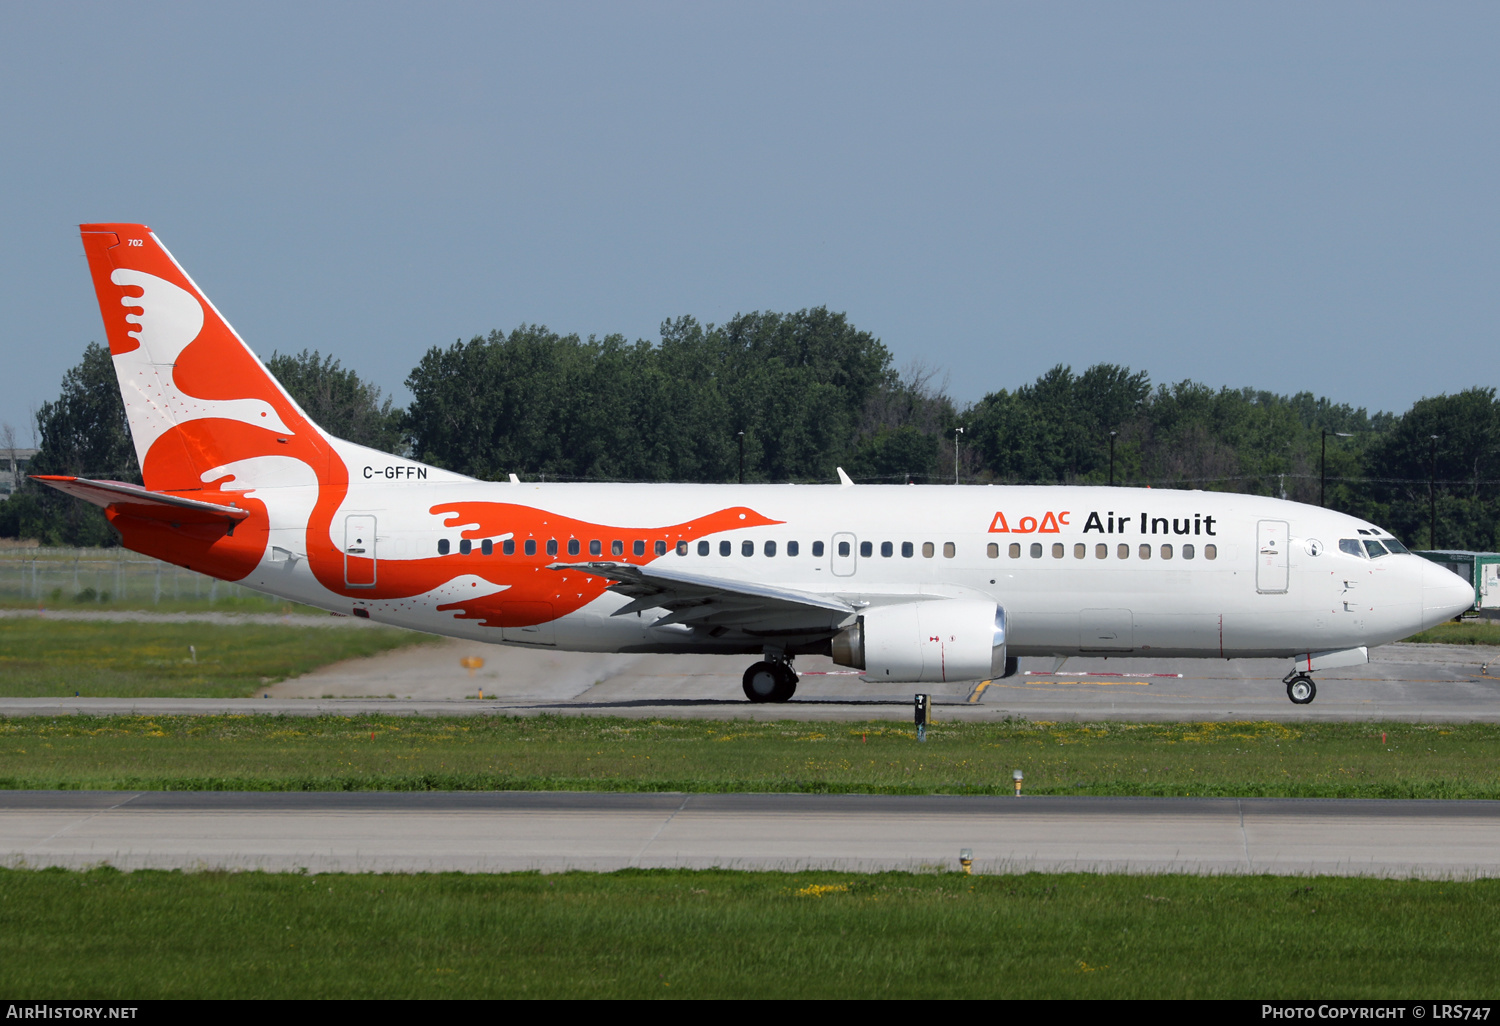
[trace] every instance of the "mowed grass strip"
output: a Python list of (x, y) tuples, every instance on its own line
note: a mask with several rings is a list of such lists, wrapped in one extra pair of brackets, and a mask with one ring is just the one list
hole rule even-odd
[(1044, 875), (998, 876), (672, 871), (542, 875), (294, 875), (100, 871), (85, 872), (0, 870), (0, 989), (14, 999), (569, 997), (745, 997), (1430, 998), (1448, 1000), (1493, 997), (1492, 953), (1500, 943), (1500, 882), (1436, 882), (1330, 878)]
[(889, 724), (660, 720), (567, 717), (245, 716), (115, 717), (0, 718), (0, 787), (14, 789), (289, 790), (550, 790), (951, 794), (1010, 794), (1013, 769), (1023, 770), (1026, 794), (1416, 798), (1500, 798), (1500, 724), (1058, 723), (1020, 721), (937, 724), (919, 744), (913, 729)]
[(296, 676), (330, 663), (432, 641), (432, 636), (390, 628), (340, 628), (286, 625), (80, 621), (49, 621), (44, 618), (0, 619), (0, 694), (9, 697), (55, 697), (79, 695), (94, 697), (195, 697), (226, 698), (251, 696), (258, 686)]
[(1444, 623), (1406, 639), (1408, 642), (1471, 645), (1500, 646), (1500, 623), (1477, 619), (1466, 621), (1452, 621)]
[[(173, 597), (169, 595), (156, 600), (150, 595), (121, 599), (91, 595), (86, 590), (73, 595), (59, 593), (49, 596), (39, 604), (43, 612), (58, 611), (77, 613), (142, 612), (163, 614), (208, 612), (234, 614), (328, 615), (326, 611), (266, 595), (247, 594), (223, 595), (211, 599), (206, 596)], [(0, 610), (38, 610), (39, 600), (19, 596), (0, 596)]]

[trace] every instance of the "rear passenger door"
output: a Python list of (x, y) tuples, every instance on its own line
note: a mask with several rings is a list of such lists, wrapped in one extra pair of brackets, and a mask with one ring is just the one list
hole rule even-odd
[(347, 587), (374, 587), (376, 583), (376, 517), (364, 515), (350, 515), (346, 517), (345, 564), (345, 582)]

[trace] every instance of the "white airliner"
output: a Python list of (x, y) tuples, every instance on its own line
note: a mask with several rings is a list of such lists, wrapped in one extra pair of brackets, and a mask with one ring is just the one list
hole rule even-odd
[(743, 676), (750, 702), (786, 702), (798, 684), (793, 658), (821, 652), (875, 682), (967, 681), (1010, 675), (1020, 656), (1284, 657), (1293, 660), (1285, 681), (1292, 702), (1313, 701), (1313, 671), (1364, 663), (1370, 646), (1394, 641), (1453, 617), (1472, 604), (1472, 588), (1458, 576), (1407, 551), (1386, 531), (1341, 513), (1263, 497), (1210, 492), (1090, 487), (904, 487), (839, 485), (661, 485), (487, 483), (332, 437), (317, 426), (284, 391), (147, 227), (133, 224), (90, 224), (81, 232), (145, 485), (47, 475), (38, 480), (101, 506), (129, 549), (298, 602), (418, 630), (487, 642), (598, 652), (739, 653), (762, 657)]

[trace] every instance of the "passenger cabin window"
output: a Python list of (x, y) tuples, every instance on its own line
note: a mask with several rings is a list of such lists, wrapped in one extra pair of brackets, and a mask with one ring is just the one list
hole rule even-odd
[(664, 555), (667, 551), (667, 542), (659, 540), (655, 542), (654, 550), (656, 555), (659, 556)]
[(459, 543), (459, 553), (466, 555), (470, 553), (472, 549), (472, 542), (468, 539), (462, 539)]
[(611, 554), (615, 556), (622, 556), (624, 553), (624, 545), (623, 541), (617, 539), (612, 541), (611, 546)]
[(1018, 543), (1011, 543), (1009, 546), (1009, 557), (1013, 559), (1021, 557), (1021, 545)]
[(1032, 543), (1030, 547), (1030, 556), (1033, 558), (1041, 558), (1043, 554), (1043, 547), (1041, 543)]
[(1216, 544), (1204, 544), (1203, 556), (1207, 560), (1215, 560), (1217, 555), (1217, 549)]
[(576, 556), (580, 553), (580, 541), (576, 538), (570, 538), (567, 547), (568, 554)]
[(1340, 552), (1361, 558), (1365, 558), (1365, 553), (1363, 548), (1359, 539), (1340, 539), (1339, 544)]
[(894, 548), (893, 543), (889, 541), (886, 541), (881, 544), (881, 556), (888, 558), (894, 555)]
[(641, 540), (635, 540), (632, 549), (634, 555), (638, 557), (646, 555), (646, 543)]
[(546, 551), (549, 556), (555, 556), (558, 552), (558, 543), (556, 539), (548, 539), (546, 546)]
[(731, 555), (732, 545), (730, 541), (726, 540), (721, 540), (719, 547), (719, 555), (722, 557), (727, 557)]
[(450, 543), (448, 539), (444, 538), (445, 539), (439, 539), (437, 545), (439, 555), (445, 555), (449, 553), (450, 549)]
[(1083, 559), (1086, 557), (1087, 547), (1085, 543), (1075, 543), (1074, 550), (1074, 556), (1078, 559)]
[(999, 557), (999, 545), (996, 543), (989, 543), (987, 546), (987, 554), (988, 558), (995, 559)]
[(823, 557), (825, 550), (825, 546), (823, 541), (815, 541), (812, 546), (812, 555), (815, 557)]
[(514, 555), (515, 551), (515, 542), (513, 538), (510, 538), (503, 541), (502, 546), (502, 553), (507, 556)]
[(602, 555), (602, 545), (600, 541), (596, 539), (589, 542), (589, 555), (596, 556)]
[(1108, 556), (1108, 545), (1104, 543), (1097, 543), (1095, 549), (1095, 555), (1097, 559), (1106, 559)]
[(859, 553), (861, 557), (868, 558), (872, 556), (873, 550), (873, 543), (868, 541), (860, 543)]
[(488, 556), (493, 555), (493, 541), (490, 539), (484, 539), (481, 544), (481, 551), (483, 555)]
[(1129, 559), (1130, 548), (1128, 544), (1124, 543), (1120, 543), (1117, 548), (1117, 557), (1120, 559)]
[(933, 543), (929, 542), (924, 542), (922, 546), (922, 554), (924, 558), (932, 558), (935, 554), (935, 547)]
[(749, 540), (743, 540), (741, 548), (742, 556), (749, 557), (754, 555), (755, 545), (753, 541)]
[(838, 555), (841, 557), (848, 557), (850, 554), (850, 543), (844, 541), (838, 542)]
[(1053, 543), (1052, 548), (1052, 556), (1059, 559), (1063, 558), (1066, 549), (1062, 543)]
[(766, 557), (774, 557), (777, 553), (777, 542), (769, 540), (763, 544), (763, 552)]
[(1142, 543), (1139, 547), (1139, 555), (1141, 559), (1151, 559), (1151, 547), (1149, 543)]
[(676, 546), (676, 551), (677, 555), (685, 557), (689, 554), (689, 544), (685, 541), (679, 541)]
[(955, 543), (949, 542), (945, 542), (943, 546), (943, 554), (945, 558), (954, 558), (956, 554), (956, 548)]
[(1160, 555), (1162, 559), (1169, 560), (1173, 558), (1173, 546), (1170, 544), (1162, 544), (1160, 547)]
[(914, 545), (910, 542), (903, 542), (901, 546), (901, 554), (903, 558), (912, 558), (914, 555)]
[(786, 547), (786, 553), (788, 557), (795, 557), (799, 555), (799, 543), (796, 541), (788, 541)]
[(1192, 560), (1195, 556), (1195, 547), (1192, 543), (1187, 543), (1182, 546), (1182, 558), (1186, 560)]
[(532, 556), (536, 555), (537, 549), (537, 544), (535, 539), (527, 539), (524, 544), (524, 554), (528, 556)]
[(710, 543), (705, 540), (698, 541), (697, 550), (697, 554), (701, 557), (710, 555)]

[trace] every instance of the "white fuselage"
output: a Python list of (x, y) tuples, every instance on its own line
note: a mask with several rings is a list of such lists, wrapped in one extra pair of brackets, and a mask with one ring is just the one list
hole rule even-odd
[[(729, 506), (747, 506), (780, 523), (716, 532), (700, 556), (698, 542), (670, 549), (654, 563), (724, 580), (764, 584), (837, 597), (858, 608), (928, 597), (987, 596), (1008, 611), (1012, 655), (1115, 654), (1214, 657), (1287, 656), (1381, 644), (1408, 636), (1456, 614), (1472, 600), (1462, 579), (1413, 554), (1355, 555), (1340, 549), (1340, 540), (1390, 539), (1387, 533), (1347, 515), (1282, 500), (1228, 493), (1094, 487), (687, 485), (481, 483), (432, 469), (428, 479), (351, 475), (351, 489), (331, 527), (331, 545), (343, 547), (346, 517), (373, 517), (377, 572), (436, 554), (443, 539), (450, 545), (454, 579), (426, 597), (354, 602), (373, 620), (459, 637), (587, 651), (754, 651), (756, 644), (697, 635), (678, 624), (653, 627), (661, 611), (612, 616), (628, 600), (609, 592), (543, 626), (501, 632), (436, 608), (465, 589), (488, 588), (507, 560), (497, 532), (492, 554), (457, 554), (459, 534), (428, 511), (442, 501), (504, 502), (596, 524), (603, 555), (570, 556), (561, 548), (558, 561), (610, 557), (611, 542), (650, 536), (650, 526), (677, 523)], [(299, 561), (267, 559), (242, 583), (298, 601), (347, 614), (352, 600), (323, 588)], [(302, 546), (295, 520), (272, 532), (272, 544), (294, 553)], [(308, 507), (308, 497), (275, 501), (274, 488), (254, 492), (272, 509)], [(482, 563), (488, 582), (463, 571)]]

